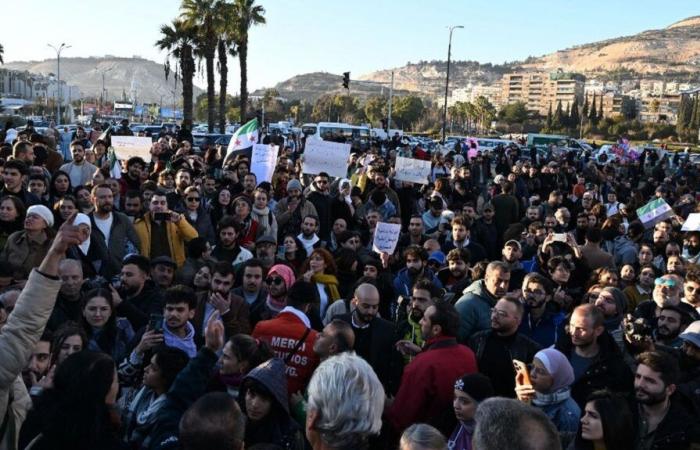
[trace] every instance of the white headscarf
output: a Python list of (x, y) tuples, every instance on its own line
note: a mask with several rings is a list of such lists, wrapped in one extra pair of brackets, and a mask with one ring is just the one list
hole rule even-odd
[(90, 230), (90, 234), (88, 234), (88, 238), (80, 244), (78, 246), (83, 254), (87, 255), (90, 246), (91, 238), (90, 239), (91, 231), (91, 222), (88, 216), (82, 213), (78, 213), (74, 221), (74, 225), (77, 226), (81, 224), (86, 224)]

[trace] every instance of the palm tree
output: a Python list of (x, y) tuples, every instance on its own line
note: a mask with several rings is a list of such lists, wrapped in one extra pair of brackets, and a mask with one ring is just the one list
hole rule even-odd
[(177, 64), (175, 72), (181, 73), (183, 100), (183, 125), (191, 130), (193, 118), (193, 80), (195, 72), (195, 64), (193, 50), (195, 42), (196, 34), (195, 30), (183, 21), (175, 18), (170, 25), (162, 25), (160, 30), (162, 38), (155, 43), (159, 50), (168, 50), (168, 57), (165, 64), (166, 80), (170, 71), (170, 63), (169, 58), (172, 57), (177, 60)]
[(234, 5), (221, 1), (217, 4), (218, 10), (217, 18), (218, 16), (219, 37), (217, 47), (218, 65), (220, 76), (219, 101), (219, 123), (220, 133), (225, 133), (226, 119), (226, 112), (228, 65), (228, 56), (237, 57), (237, 50), (235, 45), (238, 26)]
[(195, 53), (204, 58), (206, 67), (207, 89), (207, 98), (208, 102), (207, 109), (208, 132), (212, 133), (214, 128), (215, 120), (215, 85), (214, 62), (218, 40), (218, 29), (217, 25), (219, 8), (218, 4), (220, 0), (183, 0), (181, 6), (181, 14), (180, 18), (189, 26), (197, 29)]
[(248, 32), (251, 26), (266, 23), (264, 16), (265, 10), (261, 5), (255, 5), (255, 0), (234, 0), (234, 5), (238, 28), (236, 35), (236, 39), (240, 68), (240, 77), (241, 81), (240, 90), (240, 120), (242, 124), (245, 123), (248, 97), (247, 84), (247, 70)]

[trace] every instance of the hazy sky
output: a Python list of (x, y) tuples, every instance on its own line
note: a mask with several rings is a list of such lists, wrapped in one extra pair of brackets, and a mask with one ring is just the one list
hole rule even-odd
[[(516, 0), (345, 0), (258, 0), (266, 9), (267, 24), (253, 29), (250, 35), (249, 66), (249, 88), (269, 87), (294, 75), (314, 71), (337, 73), (351, 71), (353, 77), (380, 69), (400, 66), (409, 61), (446, 59), (449, 25), (464, 25), (466, 29), (454, 31), (452, 52), (454, 59), (499, 63), (547, 53), (575, 45), (667, 26), (674, 22), (698, 13), (698, 0)], [(178, 14), (179, 0), (127, 0), (99, 2), (95, 0), (26, 0), (15, 5), (21, 20), (8, 10), (0, 27), (0, 42), (5, 48), (5, 61), (40, 60), (56, 56), (46, 43), (58, 44), (65, 42), (72, 45), (62, 56), (138, 55), (162, 63), (164, 56), (152, 45), (159, 37), (159, 26), (168, 22)], [(238, 64), (235, 60), (230, 80), (231, 94), (238, 90)], [(194, 81), (202, 86), (203, 78)]]

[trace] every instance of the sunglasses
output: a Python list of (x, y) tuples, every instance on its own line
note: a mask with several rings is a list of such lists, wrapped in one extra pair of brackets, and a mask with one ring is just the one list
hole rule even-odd
[(664, 285), (670, 287), (674, 287), (676, 286), (676, 282), (672, 279), (664, 279), (659, 277), (655, 279), (655, 285)]
[(187, 197), (187, 201), (190, 202), (199, 202), (200, 200), (200, 198), (198, 197)]
[(282, 278), (278, 277), (273, 277), (275, 278), (269, 277), (271, 278), (268, 278), (264, 281), (269, 285), (273, 284), (275, 285), (279, 285), (283, 284), (284, 280)]

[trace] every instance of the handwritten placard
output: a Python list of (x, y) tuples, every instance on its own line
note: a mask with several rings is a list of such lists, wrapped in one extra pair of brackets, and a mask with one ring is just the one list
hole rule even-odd
[(257, 183), (265, 182), (271, 182), (277, 159), (279, 148), (278, 146), (255, 144), (252, 149), (251, 162), (250, 171), (256, 175)]
[(303, 157), (303, 173), (308, 174), (317, 174), (321, 172), (327, 172), (330, 176), (343, 178), (347, 177), (348, 160), (351, 148), (350, 144), (330, 142), (314, 139), (310, 139), (306, 141)]
[(152, 145), (152, 139), (149, 137), (125, 136), (111, 136), (111, 143), (116, 155), (119, 160), (128, 160), (129, 158), (137, 156), (142, 158), (145, 162), (149, 163), (151, 160), (150, 150)]
[(396, 175), (394, 179), (421, 184), (428, 184), (428, 178), (431, 172), (431, 165), (430, 161), (425, 161), (416, 159), (397, 156), (395, 166)]
[(385, 252), (383, 253), (393, 254), (396, 248), (400, 236), (401, 228), (401, 224), (378, 222), (375, 230), (373, 244), (373, 251), (380, 253)]

